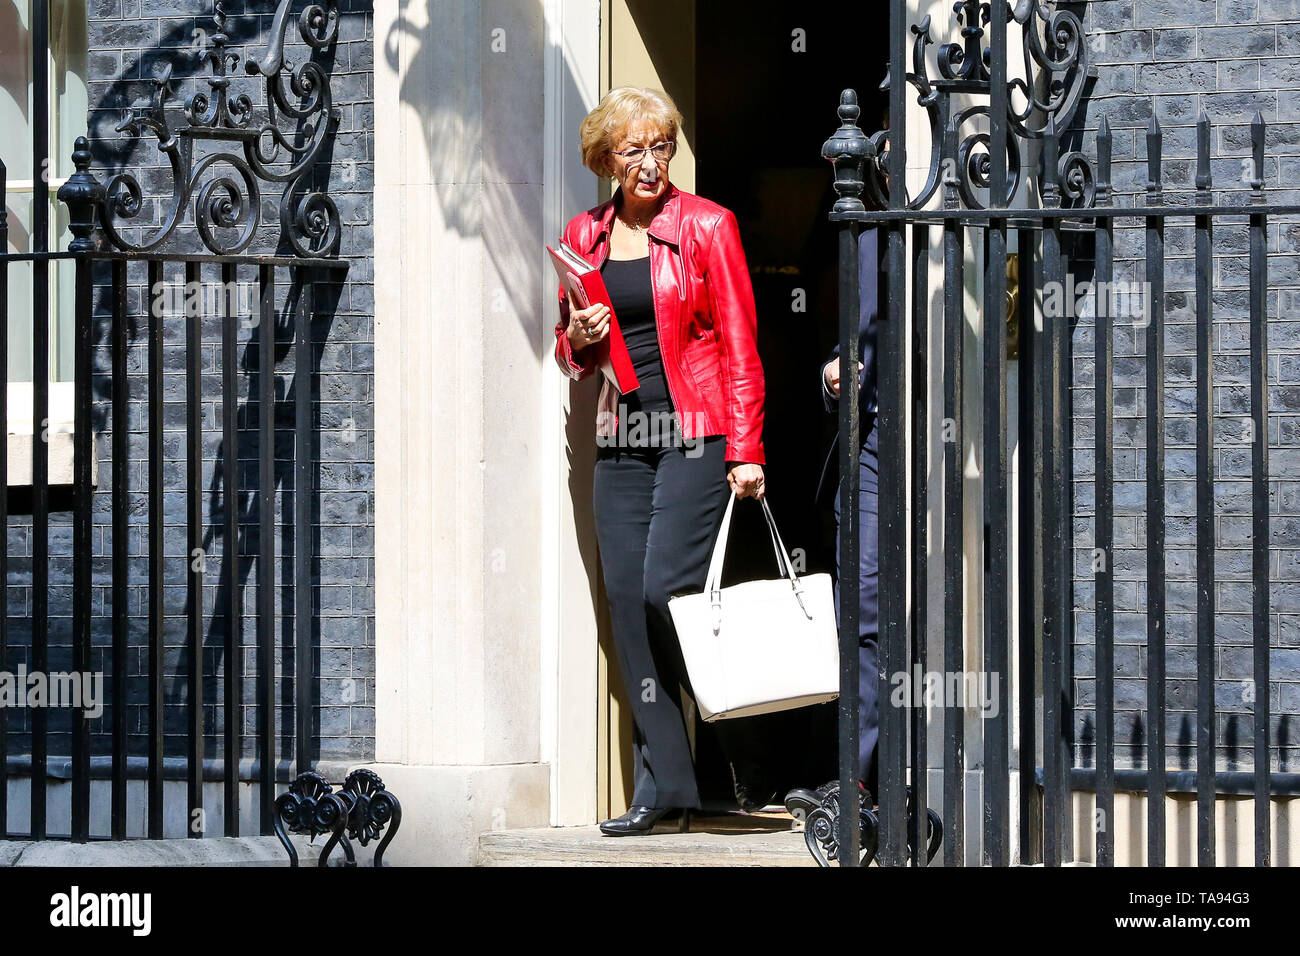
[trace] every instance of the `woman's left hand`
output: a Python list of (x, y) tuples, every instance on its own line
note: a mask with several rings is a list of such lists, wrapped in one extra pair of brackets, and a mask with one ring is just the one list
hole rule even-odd
[(763, 469), (761, 465), (746, 463), (736, 463), (729, 469), (727, 477), (728, 483), (734, 493), (741, 498), (752, 496), (761, 499), (764, 495), (765, 490)]

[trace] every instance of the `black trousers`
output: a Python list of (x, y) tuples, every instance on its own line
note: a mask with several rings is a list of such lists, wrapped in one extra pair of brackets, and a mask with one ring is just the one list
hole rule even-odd
[[(878, 485), (879, 478), (878, 433), (874, 415), (862, 418), (862, 427), (870, 429), (860, 445), (859, 466), (859, 666), (859, 748), (858, 775), (874, 796), (878, 795), (876, 754), (879, 732), (878, 693), (878, 546), (879, 524)], [(837, 530), (836, 553), (837, 573), (835, 596), (837, 619), (839, 610), (839, 536)], [(841, 509), (840, 493), (837, 489), (834, 501), (834, 511), (838, 527)]]
[(593, 506), (606, 591), (610, 605), (614, 646), (622, 679), (633, 712), (638, 760), (632, 804), (650, 807), (700, 807), (700, 799), (682, 708), (680, 685), (689, 685), (679, 644), (667, 604), (673, 594), (701, 592), (729, 491), (726, 479), (725, 438), (716, 436), (670, 447), (603, 447), (598, 450), (593, 486)]

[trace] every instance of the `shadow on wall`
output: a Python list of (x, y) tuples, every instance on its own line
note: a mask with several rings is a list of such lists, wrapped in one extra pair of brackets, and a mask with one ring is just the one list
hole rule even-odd
[[(400, 102), (419, 115), (425, 159), (421, 162), (409, 151), (404, 154), (404, 170), (429, 169), (440, 221), (429, 226), (452, 230), (460, 236), (480, 236), (500, 286), (484, 291), (489, 314), (515, 314), (540, 358), (549, 350), (549, 333), (559, 315), (554, 311), (538, 312), (537, 303), (542, 280), (540, 249), (555, 238), (542, 235), (543, 142), (540, 120), (544, 112), (544, 88), (533, 79), (540, 71), (546, 50), (542, 3), (494, 4), (490, 20), (478, 4), (412, 4), (410, 0), (398, 0), (398, 15), (382, 43), (387, 69), (401, 74)], [(581, 102), (581, 94), (567, 67), (562, 78), (564, 103)], [(568, 216), (589, 207), (587, 201), (572, 193), (560, 203)], [(484, 118), (484, 98), (493, 103), (509, 102), (509, 109)], [(494, 305), (493, 295), (507, 298), (508, 310)], [(468, 36), (482, 36), (479, 44), (458, 42)], [(572, 130), (572, 150), (577, 156), (577, 130)], [(468, 191), (465, 184), (482, 185), (481, 191)]]
[[(386, 68), (401, 76), (400, 102), (419, 117), (421, 158), (412, 145), (403, 152), (403, 174), (428, 169), (433, 195), (431, 229), (449, 230), (460, 237), (480, 237), (497, 287), (484, 289), (485, 319), (516, 317), (539, 362), (550, 363), (559, 306), (552, 306), (550, 270), (543, 274), (541, 247), (557, 237), (548, 235), (542, 192), (544, 88), (537, 80), (548, 52), (542, 3), (428, 4), (399, 0), (397, 16), (381, 43)], [(565, 427), (568, 484), (578, 549), (598, 625), (598, 641), (613, 661), (591, 502), (595, 456), (594, 427), (599, 375), (570, 386), (570, 402)], [(565, 219), (593, 205), (582, 173), (559, 201)], [(560, 103), (581, 104), (585, 101), (565, 56), (559, 56)], [(577, 128), (565, 132), (567, 148), (578, 157)], [(485, 115), (485, 110), (507, 102), (508, 110)], [(609, 794), (614, 804), (631, 794)], [(621, 752), (631, 754), (630, 732)], [(480, 43), (464, 43), (461, 38), (478, 36)], [(618, 683), (614, 667), (610, 668), (611, 682)]]

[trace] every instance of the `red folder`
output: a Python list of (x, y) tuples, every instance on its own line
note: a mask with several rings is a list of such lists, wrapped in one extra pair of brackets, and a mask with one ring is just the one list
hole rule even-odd
[(580, 309), (598, 303), (606, 305), (610, 310), (609, 334), (601, 341), (589, 346), (598, 365), (614, 387), (624, 395), (638, 388), (639, 383), (607, 290), (599, 270), (561, 241), (558, 252), (548, 245), (547, 249), (562, 286)]

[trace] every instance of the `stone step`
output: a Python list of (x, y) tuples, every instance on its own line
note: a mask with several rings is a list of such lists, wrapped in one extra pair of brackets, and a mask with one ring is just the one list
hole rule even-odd
[[(67, 841), (0, 841), (0, 866), (29, 867), (158, 867), (171, 866), (274, 867), (288, 868), (289, 864), (286, 852), (275, 835), (237, 838), (225, 838), (101, 841), (80, 844)], [(301, 867), (316, 867), (324, 838), (309, 842), (306, 837), (292, 836)], [(336, 848), (330, 859), (331, 866), (343, 860), (343, 852)]]
[(690, 833), (680, 833), (675, 820), (658, 825), (650, 835), (618, 838), (604, 836), (597, 826), (557, 827), (490, 831), (479, 836), (479, 866), (816, 866), (804, 842), (804, 833), (793, 831), (794, 820), (786, 813), (766, 813), (693, 818)]

